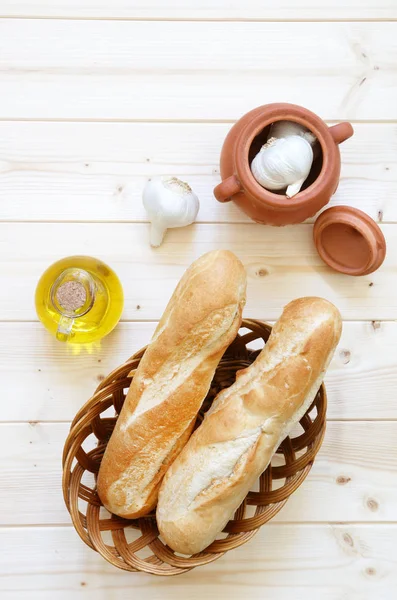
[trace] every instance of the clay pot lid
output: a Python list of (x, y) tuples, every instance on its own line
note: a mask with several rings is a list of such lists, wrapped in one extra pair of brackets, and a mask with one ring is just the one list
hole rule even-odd
[(323, 261), (335, 270), (346, 274), (355, 276), (366, 275), (373, 272), (379, 268), (383, 262), (386, 254), (386, 242), (382, 231), (372, 218), (360, 210), (347, 206), (337, 206), (325, 210), (316, 220), (313, 233), (315, 245), (319, 254)]

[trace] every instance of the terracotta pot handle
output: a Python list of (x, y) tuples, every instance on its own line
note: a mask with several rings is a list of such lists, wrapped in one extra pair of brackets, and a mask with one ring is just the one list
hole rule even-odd
[(343, 122), (328, 128), (336, 144), (342, 143), (351, 137), (354, 133), (352, 125), (348, 122)]
[(239, 181), (234, 174), (223, 181), (215, 187), (214, 191), (214, 195), (216, 199), (220, 202), (227, 202), (231, 200), (233, 195), (238, 194), (241, 190), (241, 185)]

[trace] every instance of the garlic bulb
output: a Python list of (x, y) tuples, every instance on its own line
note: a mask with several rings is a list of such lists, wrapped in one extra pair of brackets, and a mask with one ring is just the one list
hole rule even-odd
[(143, 203), (151, 222), (150, 242), (152, 246), (157, 247), (161, 245), (165, 233), (168, 228), (182, 227), (193, 223), (197, 215), (199, 208), (199, 200), (188, 184), (174, 177), (156, 177), (148, 181), (143, 192)]
[(316, 141), (315, 136), (300, 124), (288, 121), (279, 121), (272, 124), (270, 131), (270, 138), (253, 160), (251, 164), (251, 170), (257, 182), (268, 190), (277, 191), (286, 188), (286, 196), (290, 198), (299, 192), (310, 171), (313, 161), (313, 150), (312, 146)]
[(312, 146), (316, 142), (316, 138), (312, 132), (302, 125), (298, 123), (291, 121), (275, 121), (271, 126), (269, 135), (269, 139), (273, 137), (276, 138), (284, 138), (288, 137), (292, 135), (298, 135), (302, 137), (308, 141)]

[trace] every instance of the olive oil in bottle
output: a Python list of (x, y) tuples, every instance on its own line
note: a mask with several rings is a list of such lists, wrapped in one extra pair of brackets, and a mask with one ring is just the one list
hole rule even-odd
[(73, 343), (90, 343), (99, 340), (109, 333), (118, 323), (123, 309), (123, 290), (119, 279), (112, 269), (100, 260), (86, 256), (72, 256), (60, 260), (53, 264), (44, 272), (39, 281), (36, 289), (35, 300), (36, 310), (39, 318), (43, 324), (58, 340)]

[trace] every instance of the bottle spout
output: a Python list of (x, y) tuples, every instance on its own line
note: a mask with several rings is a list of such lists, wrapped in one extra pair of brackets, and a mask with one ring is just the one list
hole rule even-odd
[(60, 316), (56, 337), (60, 341), (68, 341), (73, 333), (73, 326), (78, 319), (89, 312), (94, 304), (96, 287), (93, 277), (86, 270), (75, 268), (70, 268), (62, 272), (56, 280), (51, 289), (51, 301), (54, 308)]

